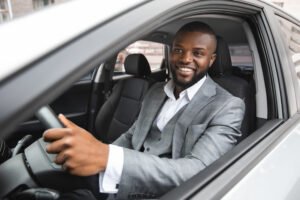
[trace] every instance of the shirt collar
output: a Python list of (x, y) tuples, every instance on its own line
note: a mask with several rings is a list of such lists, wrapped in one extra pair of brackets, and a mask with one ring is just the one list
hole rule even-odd
[[(204, 76), (204, 77), (194, 84), (188, 88), (184, 90), (180, 93), (180, 98), (183, 95), (187, 95), (187, 99), (188, 98), (190, 102), (192, 99), (203, 84), (206, 79), (206, 76)], [(174, 80), (170, 80), (164, 87), (164, 91), (167, 96), (173, 100), (175, 100), (176, 99), (174, 95), (174, 91), (175, 85), (173, 81)]]

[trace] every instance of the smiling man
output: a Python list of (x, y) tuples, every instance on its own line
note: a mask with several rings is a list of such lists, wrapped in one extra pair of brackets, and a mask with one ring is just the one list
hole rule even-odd
[(175, 95), (178, 95), (180, 92), (196, 83), (200, 80), (206, 75), (209, 68), (213, 63), (216, 57), (215, 51), (217, 42), (214, 32), (208, 27), (203, 24), (200, 28), (200, 23), (190, 23), (180, 29), (177, 33), (174, 40), (173, 45), (171, 57), (171, 71), (173, 76), (173, 80), (175, 84)]
[(236, 144), (237, 138), (241, 136), (240, 128), (244, 113), (244, 104), (241, 99), (234, 97), (214, 82), (206, 72), (215, 60), (216, 37), (212, 29), (206, 24), (199, 22), (192, 22), (185, 25), (176, 33), (171, 54), (171, 68), (173, 79), (166, 83), (158, 83), (153, 86), (146, 95), (138, 118), (132, 127), (112, 144), (108, 145), (97, 140), (89, 133), (71, 122), (62, 115), (58, 116), (67, 128), (60, 129), (51, 129), (45, 132), (44, 136), (45, 140), (53, 142), (46, 148), (49, 153), (58, 153), (55, 162), (62, 165), (66, 171), (79, 176), (99, 175), (99, 185), (95, 184), (99, 192), (110, 193), (116, 193), (110, 198), (125, 199), (154, 198), (158, 197), (187, 180), (205, 168), (229, 150)]

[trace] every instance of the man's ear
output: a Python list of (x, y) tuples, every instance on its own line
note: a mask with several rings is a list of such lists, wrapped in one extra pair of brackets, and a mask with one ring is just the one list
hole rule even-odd
[(216, 58), (216, 53), (212, 54), (209, 65), (210, 68), (214, 62)]

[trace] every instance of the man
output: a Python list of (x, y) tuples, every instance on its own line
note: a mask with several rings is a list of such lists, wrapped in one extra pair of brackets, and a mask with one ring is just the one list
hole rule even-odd
[(44, 136), (45, 140), (53, 142), (47, 148), (48, 153), (58, 153), (55, 162), (62, 165), (64, 169), (73, 174), (81, 176), (86, 176), (100, 173), (99, 187), (101, 192), (116, 193), (116, 198), (120, 199), (139, 198), (151, 198), (158, 197), (187, 180), (210, 164), (234, 146), (237, 138), (241, 135), (239, 130), (244, 113), (244, 104), (242, 100), (231, 95), (215, 83), (207, 74), (208, 69), (213, 63), (216, 57), (216, 37), (212, 29), (206, 24), (199, 22), (193, 22), (185, 25), (176, 33), (171, 54), (171, 70), (173, 79), (166, 84), (162, 83), (155, 84), (146, 95), (138, 118), (134, 125), (111, 145), (105, 144), (97, 140), (89, 133), (71, 122), (62, 115), (58, 116), (67, 128), (61, 129), (51, 129), (45, 132)]

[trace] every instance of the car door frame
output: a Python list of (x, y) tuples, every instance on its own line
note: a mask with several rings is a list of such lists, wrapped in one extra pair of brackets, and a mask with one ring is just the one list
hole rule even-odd
[[(265, 124), (225, 155), (210, 166), (182, 185), (163, 196), (161, 199), (220, 199), (225, 195), (237, 184), (256, 166), (276, 148), (285, 138), (293, 133), (292, 129), (300, 123), (299, 106), (299, 86), (298, 81), (292, 69), (293, 65), (288, 58), (288, 49), (284, 44), (278, 30), (278, 25), (274, 13), (279, 13), (289, 19), (292, 18), (273, 6), (263, 2), (257, 2), (257, 7), (260, 11), (260, 14), (256, 14), (256, 20), (261, 29), (259, 34), (265, 41), (265, 48), (268, 53), (268, 67), (272, 66), (272, 71), (264, 71), (264, 73), (272, 73), (272, 79), (269, 84), (273, 85), (271, 90), (277, 92), (267, 98), (276, 98), (276, 105), (271, 105), (269, 109), (276, 109), (276, 113), (269, 113), (267, 118), (271, 118)], [(288, 66), (289, 70), (284, 70), (284, 66)]]

